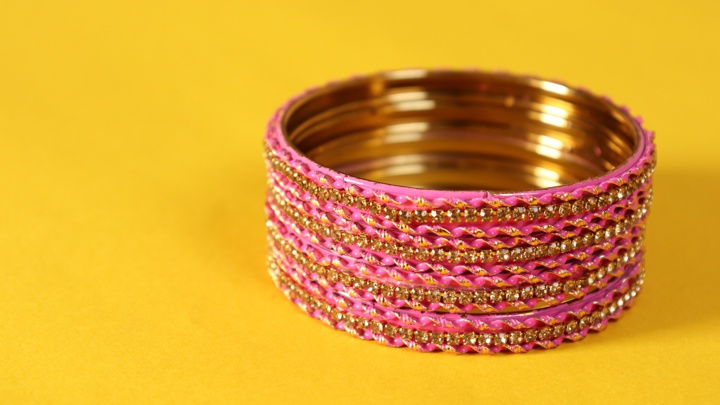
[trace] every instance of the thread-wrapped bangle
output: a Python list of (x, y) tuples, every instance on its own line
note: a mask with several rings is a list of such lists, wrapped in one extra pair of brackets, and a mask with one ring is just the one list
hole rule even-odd
[(391, 346), (408, 346), (422, 351), (443, 350), (458, 352), (523, 352), (534, 347), (554, 347), (566, 340), (580, 340), (591, 330), (601, 330), (632, 304), (643, 282), (643, 238), (646, 216), (652, 200), (652, 175), (655, 165), (654, 134), (626, 109), (586, 90), (534, 77), (473, 70), (435, 70), (411, 69), (358, 76), (306, 90), (280, 107), (270, 120), (264, 145), (269, 187), (266, 201), (270, 275), (281, 290), (308, 314), (363, 339), (373, 339)]

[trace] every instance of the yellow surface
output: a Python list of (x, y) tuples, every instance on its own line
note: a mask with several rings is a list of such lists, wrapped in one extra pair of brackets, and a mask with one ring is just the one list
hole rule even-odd
[[(351, 2), (232, 2), (124, 1), (50, 2), (4, 1), (0, 11), (0, 255), (4, 275), (0, 289), (0, 403), (240, 402), (251, 403), (396, 403), (559, 402), (708, 403), (718, 401), (720, 334), (718, 250), (720, 169), (717, 102), (720, 98), (720, 40), (718, 2), (447, 2), (391, 2), (385, 1)], [(436, 66), (497, 68), (557, 78), (609, 95), (645, 117), (647, 126), (658, 132), (659, 166), (648, 234), (647, 286), (637, 304), (620, 322), (582, 342), (525, 355), (459, 356), (444, 353), (424, 354), (356, 340), (305, 316), (275, 289), (265, 271), (263, 209), (264, 178), (260, 142), (267, 119), (278, 105), (306, 87), (353, 74), (391, 68)]]

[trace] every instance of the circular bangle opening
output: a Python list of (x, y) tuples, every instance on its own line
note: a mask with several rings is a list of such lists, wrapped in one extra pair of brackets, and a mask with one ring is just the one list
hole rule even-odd
[(640, 133), (627, 113), (604, 98), (558, 83), (535, 78), (474, 71), (438, 71), (414, 69), (385, 72), (333, 83), (303, 95), (291, 104), (283, 118), (283, 131), (288, 144), (313, 161), (341, 173), (376, 182), (423, 189), (450, 190), (523, 191), (566, 185), (601, 176), (621, 165), (633, 155), (640, 141)]

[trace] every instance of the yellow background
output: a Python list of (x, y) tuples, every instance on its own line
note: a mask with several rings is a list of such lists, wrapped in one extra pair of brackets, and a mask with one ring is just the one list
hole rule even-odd
[[(0, 402), (117, 403), (140, 402), (367, 403), (588, 402), (618, 401), (639, 403), (718, 402), (720, 335), (718, 249), (720, 182), (718, 103), (720, 99), (720, 13), (716, 2), (389, 1), (272, 1), (98, 1), (76, 2), (3, 1), (0, 10), (0, 261)], [(647, 239), (647, 283), (637, 305), (620, 322), (582, 342), (525, 355), (457, 356), (445, 353), (425, 354), (359, 341), (305, 316), (276, 290), (266, 272), (263, 208), (264, 177), (260, 143), (268, 117), (283, 101), (307, 87), (353, 74), (392, 68), (471, 66), (558, 78), (609, 95), (645, 118), (648, 127), (657, 131), (659, 165)]]

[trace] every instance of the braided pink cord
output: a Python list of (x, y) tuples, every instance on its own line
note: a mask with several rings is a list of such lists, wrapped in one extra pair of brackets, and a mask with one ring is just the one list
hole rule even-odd
[[(630, 290), (633, 294), (619, 306), (611, 314), (596, 321), (589, 326), (572, 333), (553, 334), (551, 338), (534, 340), (530, 342), (517, 344), (498, 344), (475, 341), (466, 344), (464, 337), (461, 344), (445, 344), (419, 343), (414, 340), (396, 336), (388, 336), (382, 333), (376, 333), (369, 329), (359, 329), (348, 327), (341, 322), (337, 322), (331, 318), (331, 312), (321, 309), (317, 309), (318, 305), (309, 302), (298, 295), (297, 290), (279, 282), (277, 276), (271, 272), (276, 284), (289, 299), (312, 317), (322, 321), (335, 329), (347, 331), (356, 337), (365, 340), (373, 340), (391, 347), (400, 347), (405, 346), (423, 352), (430, 352), (440, 350), (458, 353), (470, 353), (474, 352), (488, 354), (497, 353), (503, 351), (510, 351), (516, 353), (523, 353), (534, 348), (541, 348), (550, 349), (558, 346), (565, 341), (576, 341), (584, 339), (590, 331), (601, 331), (605, 329), (610, 321), (621, 318), (625, 309), (629, 308), (634, 304), (637, 290)], [(622, 296), (622, 292), (615, 292), (608, 298), (607, 302), (612, 302), (618, 296)]]
[[(471, 225), (467, 226), (456, 224), (442, 224), (443, 228), (449, 231), (452, 236), (438, 235), (434, 227), (425, 225), (409, 226), (406, 232), (400, 231), (395, 224), (389, 221), (376, 222), (372, 225), (362, 220), (369, 213), (330, 202), (324, 206), (318, 207), (306, 200), (310, 197), (279, 173), (271, 171), (272, 180), (269, 185), (276, 188), (278, 195), (290, 203), (297, 209), (318, 220), (324, 219), (338, 227), (349, 231), (356, 227), (366, 234), (381, 237), (389, 235), (395, 240), (407, 242), (413, 241), (415, 235), (420, 235), (426, 241), (435, 246), (454, 246), (469, 239), (472, 247), (495, 246), (495, 242), (503, 243), (507, 248), (523, 240), (518, 237), (544, 233), (564, 237), (577, 233), (580, 224), (593, 230), (625, 218), (628, 210), (635, 210), (647, 199), (651, 184), (647, 184), (625, 198), (609, 206), (602, 212), (590, 212), (562, 218), (545, 219), (506, 226), (491, 224), (483, 228)], [(485, 237), (479, 240), (475, 235), (480, 230)], [(336, 214), (340, 209), (349, 213), (343, 216)]]
[(427, 326), (442, 327), (444, 331), (458, 330), (463, 331), (470, 330), (493, 333), (508, 332), (526, 326), (537, 326), (538, 322), (547, 325), (560, 323), (569, 317), (588, 312), (599, 302), (606, 302), (619, 293), (625, 293), (641, 272), (641, 264), (637, 263), (628, 265), (623, 276), (612, 281), (603, 289), (586, 295), (585, 299), (557, 305), (543, 311), (476, 315), (466, 314), (422, 312), (409, 309), (393, 309), (357, 296), (341, 293), (331, 286), (323, 286), (315, 282), (298, 271), (279, 254), (274, 258), (284, 270), (285, 274), (314, 294), (323, 297), (326, 301), (350, 308), (354, 314), (372, 319), (380, 319), (386, 321), (396, 321), (407, 326)]
[[(506, 274), (491, 276), (478, 276), (474, 275), (458, 276), (450, 276), (438, 275), (432, 272), (420, 274), (403, 270), (396, 266), (375, 266), (329, 252), (326, 256), (319, 254), (315, 247), (304, 245), (302, 241), (284, 232), (281, 228), (278, 233), (283, 235), (281, 240), (307, 257), (312, 257), (315, 262), (332, 267), (338, 270), (359, 275), (364, 279), (371, 281), (387, 281), (392, 284), (410, 286), (446, 286), (452, 288), (496, 288), (543, 282), (549, 284), (566, 279), (578, 278), (586, 273), (588, 269), (598, 269), (601, 265), (621, 259), (630, 252), (633, 243), (620, 244), (609, 250), (596, 255), (583, 262), (562, 264), (552, 268), (536, 268), (525, 274)], [(636, 244), (640, 244), (642, 240), (636, 237), (632, 241)]]
[[(652, 176), (655, 165), (654, 133), (643, 128), (641, 117), (633, 117), (627, 108), (584, 89), (555, 83), (613, 108), (616, 114), (624, 114), (639, 138), (631, 157), (603, 175), (571, 184), (521, 192), (456, 191), (409, 188), (353, 177), (321, 165), (299, 152), (284, 133), (283, 121), (300, 99), (369, 77), (360, 75), (304, 90), (277, 109), (268, 122), (265, 140), (268, 193), (265, 204), (268, 221), (269, 273), (280, 290), (303, 311), (334, 328), (393, 347), (405, 346), (421, 351), (441, 350), (459, 353), (524, 352), (533, 348), (553, 348), (565, 341), (580, 341), (591, 331), (601, 331), (634, 303), (644, 281), (643, 242), (647, 213), (652, 201)], [(471, 75), (488, 73), (472, 70), (436, 70), (432, 72)], [(497, 77), (543, 79), (496, 72)]]
[[(312, 282), (322, 286), (327, 291), (354, 298), (360, 301), (375, 301), (381, 305), (401, 308), (405, 306), (420, 307), (427, 310), (434, 311), (444, 309), (465, 312), (473, 311), (473, 304), (460, 305), (456, 307), (442, 303), (435, 302), (424, 305), (415, 303), (411, 300), (389, 299), (380, 295), (377, 291), (370, 292), (368, 286), (347, 286), (339, 281), (332, 282), (311, 272), (286, 253), (273, 244), (270, 244), (274, 259), (279, 263), (288, 276), (301, 283)], [(511, 302), (503, 301), (496, 304), (489, 304), (488, 308), (494, 312), (499, 312), (507, 308), (524, 309), (532, 309), (541, 303), (555, 305), (563, 302), (569, 298), (576, 298), (586, 295), (592, 291), (588, 285), (570, 292), (565, 292), (561, 290), (558, 294), (541, 299), (535, 298), (519, 298)], [(630, 256), (611, 273), (607, 273), (603, 278), (598, 278), (594, 285), (601, 288), (606, 286), (616, 278), (628, 277), (627, 267), (639, 265), (642, 260), (641, 255), (636, 254), (635, 256)], [(640, 270), (636, 267), (634, 275)]]
[[(414, 266), (403, 260), (405, 269), (399, 267), (394, 258), (382, 253), (334, 242), (328, 238), (317, 235), (298, 227), (282, 212), (269, 208), (272, 213), (271, 218), (275, 219), (277, 225), (283, 225), (286, 231), (284, 237), (288, 239), (297, 240), (309, 249), (313, 249), (313, 255), (327, 258), (327, 262), (341, 260), (347, 263), (355, 263), (352, 267), (361, 271), (381, 277), (387, 273), (393, 278), (401, 278), (409, 282), (420, 282), (424, 280), (430, 284), (450, 284), (454, 281), (462, 285), (467, 283), (478, 286), (482, 286), (489, 278), (469, 273), (466, 265), (456, 265), (449, 270), (449, 274), (439, 274), (431, 262), (417, 262)], [(495, 276), (497, 280), (504, 280), (500, 277), (508, 273), (514, 275), (526, 273), (538, 276), (547, 268), (556, 269), (558, 273), (567, 270), (578, 261), (585, 262), (590, 258), (598, 257), (613, 258), (611, 250), (628, 246), (643, 234), (644, 225), (642, 222), (623, 235), (616, 237), (605, 243), (544, 259), (513, 263), (512, 272), (508, 272), (505, 266), (496, 264), (486, 267), (483, 272), (475, 271), (477, 273), (485, 273)], [(458, 277), (452, 276), (463, 276), (466, 283), (457, 281)], [(336, 254), (339, 249), (345, 250), (346, 254)], [(308, 241), (316, 239), (317, 243)], [(428, 274), (430, 278), (423, 277)]]

